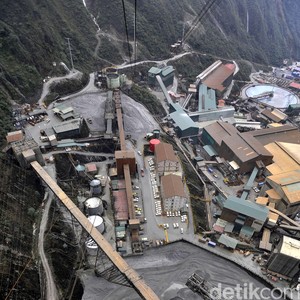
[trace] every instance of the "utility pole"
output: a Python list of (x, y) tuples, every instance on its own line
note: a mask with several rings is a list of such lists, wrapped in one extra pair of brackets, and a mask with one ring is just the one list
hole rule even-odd
[(69, 54), (70, 55), (71, 67), (72, 72), (74, 72), (74, 67), (73, 62), (72, 51), (70, 43), (70, 38), (66, 38), (68, 42)]

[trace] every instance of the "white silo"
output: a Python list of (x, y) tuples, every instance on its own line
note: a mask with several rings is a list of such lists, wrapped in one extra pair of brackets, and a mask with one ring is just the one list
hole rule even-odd
[(101, 194), (101, 184), (100, 180), (96, 179), (93, 179), (90, 183), (90, 187), (92, 196), (96, 196)]
[(91, 197), (93, 198), (88, 198), (84, 203), (87, 210), (89, 216), (96, 215), (102, 215), (103, 213), (103, 204), (101, 199), (96, 197)]
[(96, 256), (98, 252), (98, 246), (94, 240), (90, 237), (86, 240), (85, 244), (87, 249), (87, 252), (89, 255)]
[(91, 215), (93, 216), (89, 216), (88, 219), (98, 231), (102, 234), (104, 232), (105, 228), (105, 226), (103, 218), (97, 215)]

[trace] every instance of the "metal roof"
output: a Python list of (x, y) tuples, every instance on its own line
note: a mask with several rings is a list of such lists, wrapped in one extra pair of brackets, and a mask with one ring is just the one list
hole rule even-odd
[(253, 230), (255, 229), (249, 226), (243, 226), (240, 231), (240, 234), (242, 234), (246, 236), (252, 237), (253, 234), (255, 230)]
[(272, 110), (268, 109), (264, 109), (261, 113), (263, 115), (275, 122), (279, 122), (287, 119), (287, 115), (277, 109)]
[(175, 103), (176, 104), (171, 104), (175, 109), (176, 111), (172, 113), (170, 113), (170, 116), (176, 124), (181, 130), (185, 130), (190, 128), (194, 128), (199, 129), (196, 125), (195, 123), (187, 114), (182, 108), (179, 104)]
[(161, 73), (161, 69), (160, 69), (156, 67), (151, 67), (149, 71), (147, 72), (149, 73), (153, 73), (151, 74), (157, 75)]
[(220, 146), (224, 137), (229, 136), (235, 135), (239, 132), (238, 131), (233, 125), (226, 122), (222, 122), (218, 121), (211, 124), (203, 128), (205, 129), (204, 130), (214, 139), (216, 143)]
[(162, 188), (163, 198), (167, 199), (175, 196), (184, 197), (186, 197), (184, 190), (184, 187), (182, 182), (181, 177), (171, 174), (170, 175), (162, 176), (161, 179), (161, 184)]
[(219, 237), (218, 242), (218, 243), (222, 244), (229, 248), (234, 249), (235, 249), (238, 243), (239, 242), (235, 239), (231, 237), (224, 234), (223, 234)]
[(167, 76), (172, 73), (174, 72), (174, 70), (173, 66), (167, 66), (162, 69), (161, 70), (161, 74), (163, 77)]
[(207, 154), (211, 157), (219, 155), (217, 153), (211, 145), (206, 145), (204, 147), (203, 145), (203, 149), (207, 152)]
[(283, 236), (282, 244), (281, 246), (280, 253), (297, 259), (300, 260), (300, 241), (289, 237), (287, 236)]
[(216, 69), (212, 70), (209, 74), (202, 82), (210, 88), (222, 91), (226, 88), (223, 84), (227, 78), (233, 74), (235, 70), (235, 64), (231, 64), (227, 63), (229, 64), (223, 64), (219, 65)]
[(155, 146), (155, 154), (156, 162), (158, 163), (162, 161), (168, 160), (171, 161), (178, 162), (178, 157), (176, 156), (172, 145), (167, 143), (160, 143)]
[(273, 142), (280, 142), (295, 143), (300, 144), (300, 134), (299, 129), (293, 126), (289, 125), (283, 125), (283, 126), (268, 128), (257, 130), (247, 132), (240, 134), (246, 139), (248, 139), (250, 135), (251, 136), (252, 136), (257, 140), (264, 145), (266, 145)]
[(281, 197), (285, 196), (287, 200), (291, 203), (295, 203), (299, 202), (300, 204), (300, 169), (296, 170), (279, 174), (275, 175), (267, 176), (267, 180), (272, 187), (280, 194), (282, 190), (282, 192)]
[(293, 83), (290, 83), (289, 87), (295, 88), (296, 89), (300, 89), (300, 84), (295, 82), (291, 82)]
[(271, 143), (264, 147), (273, 155), (273, 163), (267, 167), (268, 171), (273, 175), (295, 170), (300, 169), (300, 145), (296, 144), (279, 142)]
[(78, 118), (73, 120), (62, 122), (64, 123), (54, 126), (53, 125), (53, 129), (57, 135), (59, 133), (75, 130), (78, 130), (80, 127), (81, 123), (81, 120), (82, 119)]
[(265, 207), (247, 200), (241, 200), (240, 198), (233, 196), (229, 196), (227, 200), (226, 200), (224, 204), (224, 208), (226, 208), (252, 218), (258, 220), (259, 220), (264, 222), (266, 219), (268, 215), (268, 209)]
[(251, 135), (246, 138), (241, 134), (239, 132), (235, 135), (231, 136), (227, 136), (223, 138), (223, 141), (227, 146), (242, 162), (246, 162), (247, 161), (252, 160), (261, 156), (268, 157), (272, 157), (272, 154), (266, 149), (265, 149), (263, 145), (254, 138)]

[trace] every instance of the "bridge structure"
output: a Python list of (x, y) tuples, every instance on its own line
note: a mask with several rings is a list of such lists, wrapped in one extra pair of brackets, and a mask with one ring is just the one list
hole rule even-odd
[(143, 299), (155, 300), (159, 299), (152, 289), (148, 286), (142, 277), (131, 267), (127, 263), (119, 254), (109, 243), (104, 237), (93, 225), (73, 202), (57, 184), (36, 160), (30, 163), (32, 167), (38, 175), (57, 197), (73, 216), (92, 238), (113, 264), (125, 278), (128, 282), (137, 292)]

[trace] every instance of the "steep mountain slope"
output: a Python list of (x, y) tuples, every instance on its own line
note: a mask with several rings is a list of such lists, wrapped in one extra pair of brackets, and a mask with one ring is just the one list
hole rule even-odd
[(9, 100), (28, 101), (31, 97), (35, 96), (42, 84), (42, 80), (45, 76), (52, 75), (53, 67), (53, 62), (64, 62), (70, 66), (69, 62), (67, 42), (66, 38), (70, 37), (74, 56), (74, 63), (75, 67), (81, 70), (91, 70), (94, 63), (93, 50), (96, 46), (97, 41), (95, 37), (96, 27), (81, 0), (50, 0), (39, 1), (35, 0), (13, 1), (3, 0), (1, 4), (0, 17), (0, 109), (0, 139), (9, 126)]
[[(264, 64), (277, 64), (281, 62), (283, 57), (299, 57), (300, 39), (300, 22), (296, 12), (300, 10), (300, 2), (292, 0), (276, 0), (272, 1), (262, 0), (227, 0), (225, 1), (217, 1), (210, 11), (201, 21), (187, 41), (195, 50), (229, 58), (241, 58)], [(204, 3), (209, 1), (199, 0), (149, 0), (147, 1), (137, 1), (137, 24), (136, 33), (140, 58), (144, 56), (163, 57), (169, 55), (169, 46), (182, 36), (183, 31), (187, 31), (196, 16), (204, 7)], [(111, 32), (115, 30), (125, 41), (125, 25), (121, 1), (93, 0), (86, 0), (87, 6), (96, 17), (101, 29)], [(128, 31), (131, 40), (133, 39), (134, 23), (133, 19), (134, 5), (134, 0), (125, 1)]]

